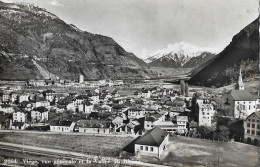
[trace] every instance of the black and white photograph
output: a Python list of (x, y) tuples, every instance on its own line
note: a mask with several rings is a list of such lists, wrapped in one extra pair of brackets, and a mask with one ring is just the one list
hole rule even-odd
[(260, 0), (0, 0), (0, 166), (9, 167), (159, 167), (260, 167), (260, 162), (260, 45), (259, 37)]

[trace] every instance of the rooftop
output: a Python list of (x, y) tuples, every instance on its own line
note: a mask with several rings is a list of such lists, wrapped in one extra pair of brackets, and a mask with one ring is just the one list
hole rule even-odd
[(234, 100), (239, 101), (254, 101), (256, 100), (252, 94), (245, 90), (232, 90), (228, 92), (234, 99)]
[(159, 127), (156, 127), (148, 131), (135, 142), (135, 144), (145, 145), (154, 146), (160, 146), (163, 141), (168, 134), (165, 130), (160, 129)]

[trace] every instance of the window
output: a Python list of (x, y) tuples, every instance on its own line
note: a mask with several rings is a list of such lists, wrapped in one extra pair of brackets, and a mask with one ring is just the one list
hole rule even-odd
[(253, 120), (252, 118), (252, 122), (255, 122), (254, 118)]
[(148, 151), (148, 147), (146, 145), (145, 150), (146, 151)]
[(203, 112), (203, 115), (205, 115), (205, 112)]
[(143, 150), (143, 146), (140, 146), (140, 149)]
[(252, 135), (256, 134), (255, 133), (254, 129), (253, 131), (252, 129)]
[(251, 119), (248, 119), (248, 121), (251, 121)]
[(247, 133), (248, 134), (250, 134), (250, 130), (248, 128)]
[(152, 148), (151, 146), (150, 151), (153, 152), (153, 147)]
[(257, 125), (257, 129), (260, 129), (260, 125)]
[(260, 131), (257, 131), (257, 135), (260, 136)]
[(259, 122), (259, 120), (255, 121), (258, 122)]
[(247, 127), (250, 127), (250, 123), (247, 123)]
[(255, 124), (252, 124), (252, 128), (255, 128)]

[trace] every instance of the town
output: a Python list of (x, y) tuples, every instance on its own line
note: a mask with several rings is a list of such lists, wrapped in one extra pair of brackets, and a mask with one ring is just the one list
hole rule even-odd
[(221, 166), (234, 167), (255, 167), (260, 165), (260, 116), (259, 39), (259, 2), (254, 0), (208, 1), (204, 0), (170, 1), (110, 0), (102, 1), (86, 0), (82, 1), (62, 0), (0, 0), (0, 166), (65, 167), (79, 167), (86, 166), (109, 167), (133, 166), (138, 167), (190, 166), (195, 167), (217, 167)]
[[(131, 150), (129, 146), (121, 149), (133, 154), (149, 156), (160, 158), (169, 143), (169, 136), (179, 136), (205, 139), (225, 142), (235, 141), (259, 146), (260, 132), (259, 116), (260, 106), (259, 95), (253, 95), (245, 90), (245, 85), (242, 79), (241, 69), (240, 74), (232, 90), (210, 88), (190, 87), (184, 80), (180, 80), (180, 85), (176, 85), (163, 82), (146, 80), (135, 83), (124, 82), (123, 80), (114, 80), (85, 81), (83, 75), (80, 75), (78, 81), (62, 82), (46, 80), (29, 80), (18, 84), (1, 87), (0, 124), (0, 129), (5, 130), (9, 130), (17, 132), (21, 131), (42, 132), (47, 131), (55, 134), (70, 133), (93, 134), (98, 135), (131, 136), (134, 140), (128, 141), (135, 148)], [(3, 137), (0, 141), (6, 141)]]

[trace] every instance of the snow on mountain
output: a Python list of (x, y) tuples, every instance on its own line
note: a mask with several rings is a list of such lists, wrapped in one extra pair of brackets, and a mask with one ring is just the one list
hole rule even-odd
[(193, 57), (196, 57), (201, 55), (203, 53), (208, 52), (213, 53), (213, 54), (217, 52), (215, 50), (211, 48), (201, 47), (197, 47), (187, 43), (183, 42), (180, 43), (170, 44), (166, 46), (167, 47), (160, 50), (156, 51), (153, 55), (146, 59), (145, 58), (145, 62), (150, 63), (163, 57), (167, 59), (179, 60), (181, 59), (184, 63)]

